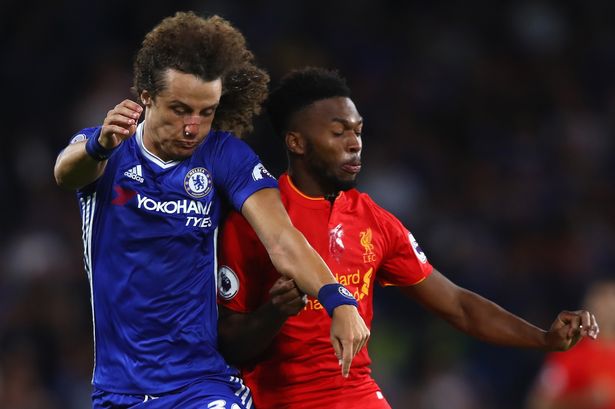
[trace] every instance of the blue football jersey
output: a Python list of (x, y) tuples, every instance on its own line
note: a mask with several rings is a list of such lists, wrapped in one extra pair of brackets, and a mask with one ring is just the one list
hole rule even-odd
[[(228, 379), (235, 371), (225, 363), (217, 348), (216, 263), (216, 240), (218, 224), (226, 206), (230, 205), (239, 211), (248, 196), (261, 189), (277, 187), (277, 183), (246, 143), (226, 132), (212, 131), (191, 157), (181, 161), (164, 162), (146, 149), (143, 143), (143, 124), (139, 124), (135, 135), (123, 142), (109, 158), (103, 175), (95, 182), (77, 192), (81, 211), (85, 267), (90, 282), (95, 346), (95, 361), (93, 384), (100, 389), (116, 393), (154, 394), (177, 389), (195, 381), (208, 378)], [(84, 129), (73, 138), (72, 142), (99, 135), (100, 127)]]

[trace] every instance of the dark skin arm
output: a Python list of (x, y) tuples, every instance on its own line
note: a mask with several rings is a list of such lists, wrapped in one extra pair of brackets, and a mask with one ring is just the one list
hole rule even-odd
[(250, 362), (259, 356), (273, 340), (288, 317), (297, 315), (306, 306), (306, 296), (301, 293), (292, 279), (281, 277), (275, 283), (269, 291), (270, 300), (252, 313), (239, 313), (219, 305), (219, 347), (222, 353), (230, 363), (239, 364)]
[(454, 284), (434, 268), (433, 273), (426, 279), (417, 285), (401, 288), (402, 292), (461, 331), (480, 340), (493, 344), (504, 346), (543, 349), (549, 351), (564, 351), (570, 348), (583, 337), (588, 336), (595, 339), (598, 334), (599, 330), (595, 317), (587, 311), (561, 312), (552, 324), (549, 330), (545, 331), (531, 324), (494, 303), (475, 293)]
[[(564, 351), (570, 348), (583, 337), (597, 338), (599, 330), (595, 317), (587, 311), (560, 312), (548, 331), (540, 329), (478, 294), (456, 285), (435, 269), (431, 275), (417, 285), (400, 288), (402, 292), (427, 309), (468, 335), (492, 344), (503, 346), (540, 349), (550, 351)], [(244, 363), (256, 358), (271, 342), (287, 318), (303, 308), (296, 303), (300, 293), (284, 285), (288, 296), (273, 299), (252, 314), (242, 314), (221, 308), (219, 325), (220, 343), (226, 347), (227, 359), (235, 363)], [(279, 279), (270, 292), (273, 296), (275, 288), (282, 283)]]

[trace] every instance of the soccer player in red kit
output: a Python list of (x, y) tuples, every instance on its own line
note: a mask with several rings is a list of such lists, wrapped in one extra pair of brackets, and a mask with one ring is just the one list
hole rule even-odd
[[(292, 71), (270, 95), (267, 107), (274, 128), (285, 140), (289, 161), (288, 172), (280, 177), (279, 186), (283, 203), (293, 223), (322, 257), (336, 277), (358, 300), (360, 313), (369, 327), (373, 314), (373, 289), (376, 282), (383, 286), (397, 286), (408, 296), (464, 332), (494, 344), (550, 350), (567, 350), (583, 336), (597, 337), (598, 328), (595, 318), (587, 311), (561, 312), (548, 331), (539, 329), (471, 291), (458, 287), (433, 268), (413, 236), (398, 219), (380, 207), (368, 195), (353, 188), (361, 167), (362, 131), (363, 120), (350, 97), (350, 90), (336, 72), (315, 68)], [(221, 349), (229, 361), (241, 365), (245, 382), (252, 390), (255, 406), (260, 409), (356, 408), (367, 409), (391, 408), (370, 374), (370, 360), (366, 347), (357, 354), (348, 377), (343, 377), (329, 340), (329, 312), (315, 299), (303, 297), (291, 280), (281, 278), (272, 265), (257, 236), (240, 214), (234, 213), (226, 220), (219, 243), (219, 336)]]
[(591, 284), (586, 294), (584, 304), (586, 308), (594, 312), (601, 325), (600, 339), (595, 342), (588, 340), (583, 340), (572, 350), (566, 353), (553, 352), (547, 355), (545, 362), (537, 378), (536, 384), (528, 400), (528, 409), (615, 409), (615, 313), (615, 279), (606, 279)]

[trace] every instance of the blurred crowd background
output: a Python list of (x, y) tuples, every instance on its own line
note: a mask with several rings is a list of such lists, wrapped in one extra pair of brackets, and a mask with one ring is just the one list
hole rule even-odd
[[(74, 194), (57, 188), (51, 175), (55, 157), (76, 130), (101, 123), (109, 108), (130, 95), (132, 58), (144, 34), (164, 17), (178, 10), (193, 10), (203, 15), (217, 13), (229, 19), (244, 33), (261, 66), (270, 72), (273, 85), (287, 70), (311, 64), (338, 69), (347, 79), (365, 122), (363, 168), (360, 187), (409, 226), (433, 264), (455, 282), (481, 294), (546, 329), (561, 309), (578, 309), (587, 284), (613, 274), (615, 265), (615, 115), (615, 2), (590, 0), (582, 2), (469, 0), (464, 2), (359, 0), (145, 1), (70, 1), (28, 2), (10, 0), (0, 2), (0, 80), (2, 84), (2, 135), (0, 147), (0, 409), (79, 409), (88, 407), (93, 353), (89, 288), (83, 268), (80, 219)], [(371, 350), (374, 374), (394, 408), (433, 409), (522, 409), (545, 353), (489, 346), (457, 332), (408, 301), (393, 288), (377, 289)], [(279, 174), (286, 164), (281, 142), (273, 136), (262, 118), (248, 139), (270, 169)]]

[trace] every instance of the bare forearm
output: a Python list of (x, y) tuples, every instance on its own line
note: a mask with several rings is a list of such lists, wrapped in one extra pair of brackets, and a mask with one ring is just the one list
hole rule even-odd
[(276, 269), (283, 275), (293, 279), (299, 288), (305, 293), (316, 298), (319, 290), (323, 285), (336, 282), (328, 267), (317, 253), (309, 244), (305, 238), (292, 224), (283, 206), (277, 189), (264, 189), (255, 193), (247, 199), (242, 208), (242, 213), (256, 232), (260, 240), (266, 248), (270, 258)]
[(278, 314), (271, 304), (267, 303), (253, 313), (245, 314), (238, 313), (223, 309), (220, 310), (219, 331), (219, 346), (220, 350), (224, 356), (230, 363), (237, 364), (243, 364), (253, 360), (263, 353), (285, 322), (286, 317)]
[(504, 346), (535, 348), (547, 348), (546, 332), (507, 311), (496, 304), (477, 294), (454, 284), (439, 272), (434, 269), (431, 275), (417, 285), (402, 288), (403, 292), (418, 302), (423, 306), (467, 334), (487, 342)]
[(86, 153), (85, 141), (72, 144), (66, 147), (62, 153), (58, 157), (54, 169), (54, 176), (58, 185), (67, 189), (79, 189), (91, 183), (101, 176), (106, 165), (106, 161), (99, 162), (95, 160)]
[(301, 234), (294, 227), (286, 228), (279, 237), (277, 242), (271, 245), (269, 255), (275, 267), (281, 274), (294, 280), (299, 288), (305, 293), (317, 298), (319, 289), (324, 285), (336, 282), (329, 269), (322, 259)]
[(546, 348), (546, 332), (479, 295), (464, 289), (461, 294), (459, 300), (460, 313), (455, 316), (449, 316), (448, 321), (462, 331), (474, 337), (490, 343), (504, 346), (534, 348)]

